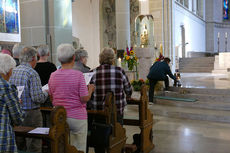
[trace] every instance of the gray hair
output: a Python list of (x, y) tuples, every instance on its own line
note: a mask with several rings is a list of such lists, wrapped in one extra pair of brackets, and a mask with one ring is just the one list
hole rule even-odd
[(8, 54), (4, 54), (0, 53), (0, 73), (6, 75), (10, 70), (11, 69), (15, 68), (16, 67), (16, 63), (14, 59), (9, 55)]
[(104, 48), (102, 52), (100, 53), (99, 58), (99, 63), (102, 64), (108, 64), (112, 65), (114, 63), (115, 57), (114, 50), (111, 48)]
[(16, 43), (13, 47), (12, 51), (13, 55), (13, 57), (19, 57), (20, 53), (23, 49), (25, 46), (19, 43)]
[(68, 63), (72, 61), (75, 54), (75, 50), (71, 44), (60, 44), (57, 49), (57, 56), (60, 63), (63, 64)]
[(37, 50), (33, 47), (25, 47), (21, 52), (19, 56), (20, 63), (24, 62), (28, 63), (32, 61), (34, 56), (36, 59), (37, 57)]
[(42, 56), (40, 57), (48, 55), (49, 51), (49, 49), (48, 45), (40, 45), (37, 49), (39, 56)]
[(79, 60), (83, 57), (88, 57), (88, 54), (86, 50), (82, 49), (78, 49), (75, 53), (76, 56), (75, 61), (81, 61)]

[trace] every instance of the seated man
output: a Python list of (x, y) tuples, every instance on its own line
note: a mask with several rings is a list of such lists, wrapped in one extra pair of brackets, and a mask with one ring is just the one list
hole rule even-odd
[(149, 80), (150, 85), (149, 94), (149, 102), (151, 102), (155, 103), (155, 100), (153, 99), (154, 95), (154, 88), (158, 80), (159, 81), (164, 81), (165, 83), (165, 89), (167, 90), (169, 86), (169, 80), (167, 76), (168, 74), (169, 76), (169, 77), (175, 80), (176, 80), (175, 76), (172, 73), (170, 69), (169, 64), (171, 60), (170, 59), (166, 57), (163, 62), (159, 61), (156, 62), (151, 66), (149, 74), (148, 73), (147, 77)]
[(7, 82), (12, 73), (12, 68), (16, 67), (16, 63), (13, 58), (8, 55), (0, 53), (0, 115), (0, 143), (0, 152), (9, 153), (17, 152), (17, 147), (15, 141), (15, 137), (12, 126), (11, 124), (16, 125), (18, 125), (22, 123), (24, 115), (21, 109), (15, 86), (12, 86)]
[[(26, 116), (21, 126), (39, 127), (43, 126), (42, 125), (42, 115), (40, 109), (40, 104), (45, 102), (47, 98), (48, 94), (48, 92), (44, 91), (43, 93), (42, 88), (42, 87), (39, 75), (38, 74), (34, 69), (36, 65), (37, 61), (37, 51), (35, 48), (31, 47), (25, 47), (20, 53), (19, 60), (20, 58), (20, 65), (15, 68), (11, 77), (10, 78), (10, 83), (16, 86), (24, 86), (24, 90), (21, 96), (22, 102), (22, 108), (25, 112)], [(20, 139), (17, 138), (17, 145), (19, 150), (31, 152), (41, 152), (41, 144), (42, 146), (41, 140), (37, 139), (26, 139), (26, 140), (22, 138)]]

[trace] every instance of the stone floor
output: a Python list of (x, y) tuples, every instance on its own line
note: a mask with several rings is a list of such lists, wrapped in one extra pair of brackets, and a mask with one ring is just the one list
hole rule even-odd
[(230, 78), (225, 74), (221, 74), (203, 73), (182, 73), (181, 76), (181, 82), (183, 87), (190, 88), (201, 88), (218, 89), (230, 89)]
[[(154, 120), (153, 133), (155, 148), (151, 153), (230, 153), (230, 124), (224, 123), (211, 122), (194, 120), (170, 118), (158, 116), (154, 116)], [(230, 81), (227, 75), (222, 74), (198, 73), (182, 73), (181, 78), (182, 86), (188, 88), (198, 88), (221, 89), (230, 89)], [(137, 127), (129, 126), (125, 126), (128, 138), (127, 143), (132, 143), (132, 135), (141, 131)], [(126, 115), (138, 116), (137, 109), (133, 109), (133, 107), (126, 107)], [(89, 153), (93, 153), (93, 149), (91, 148)], [(149, 106), (150, 110), (154, 105)]]

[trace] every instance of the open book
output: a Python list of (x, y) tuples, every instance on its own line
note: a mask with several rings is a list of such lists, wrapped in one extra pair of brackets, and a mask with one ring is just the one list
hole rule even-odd
[(49, 128), (45, 128), (40, 127), (36, 128), (28, 132), (28, 133), (35, 134), (49, 134)]
[(90, 82), (92, 77), (95, 73), (96, 72), (90, 72), (88, 73), (83, 73), (85, 80), (87, 86)]

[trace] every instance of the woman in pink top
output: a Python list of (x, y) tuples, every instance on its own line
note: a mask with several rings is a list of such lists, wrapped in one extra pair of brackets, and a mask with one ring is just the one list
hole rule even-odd
[(50, 77), (48, 85), (49, 85), (49, 92), (52, 99), (53, 106), (64, 106), (67, 112), (67, 122), (70, 128), (70, 137), (71, 145), (75, 146), (79, 150), (86, 152), (87, 128), (88, 130), (87, 117), (86, 102), (90, 99), (91, 95), (94, 90), (94, 86), (92, 85), (86, 85), (84, 77), (82, 72), (72, 69), (74, 65), (75, 59), (75, 51), (71, 44), (60, 44), (57, 49), (57, 55), (58, 59), (62, 66), (62, 68), (52, 73)]

